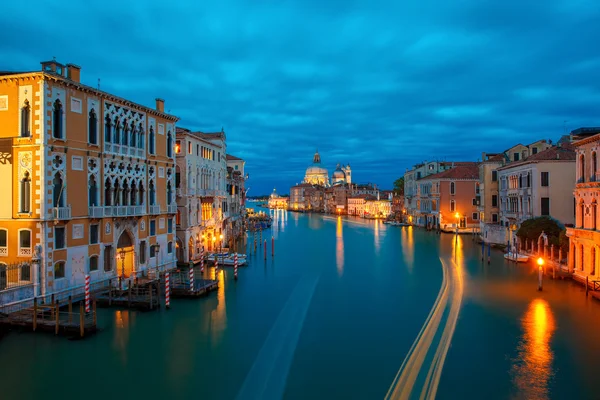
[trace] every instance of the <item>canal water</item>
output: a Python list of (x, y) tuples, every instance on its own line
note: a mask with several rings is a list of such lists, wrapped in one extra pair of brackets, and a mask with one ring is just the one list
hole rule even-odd
[[(130, 396), (136, 398), (270, 399), (397, 398), (411, 388), (410, 397), (430, 396), (445, 399), (496, 399), (597, 398), (598, 383), (600, 303), (587, 298), (581, 288), (568, 282), (545, 280), (543, 292), (537, 291), (537, 274), (530, 266), (505, 263), (501, 253), (492, 252), (490, 265), (481, 262), (481, 249), (469, 236), (439, 235), (416, 228), (388, 226), (380, 222), (344, 217), (277, 212), (272, 230), (263, 235), (268, 239), (267, 260), (262, 248), (247, 247), (250, 266), (240, 269), (237, 283), (230, 268), (219, 273), (220, 289), (205, 299), (172, 300), (172, 309), (146, 313), (109, 309), (98, 310), (99, 334), (85, 340), (73, 341), (51, 335), (12, 332), (0, 340), (0, 398), (5, 399), (55, 399), (72, 398), (103, 399)], [(271, 256), (270, 236), (275, 238), (275, 257)]]

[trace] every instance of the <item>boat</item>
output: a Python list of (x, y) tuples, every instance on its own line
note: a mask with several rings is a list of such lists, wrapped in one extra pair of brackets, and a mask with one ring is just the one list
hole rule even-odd
[(529, 260), (529, 256), (525, 255), (526, 254), (521, 254), (510, 252), (509, 252), (504, 255), (504, 258), (510, 261), (522, 262), (526, 262)]
[[(234, 266), (235, 261), (232, 255), (231, 257), (225, 257), (221, 258), (221, 256), (218, 261), (220, 266)], [(244, 266), (248, 263), (247, 262), (246, 258), (241, 258), (243, 259), (238, 258), (238, 266)]]
[(224, 252), (222, 253), (212, 253), (207, 256), (206, 259), (208, 261), (214, 262), (216, 256), (218, 257), (220, 262), (223, 259), (231, 258), (232, 262), (231, 266), (233, 263), (234, 254), (237, 254), (238, 258), (238, 265), (242, 260), (246, 261), (247, 257), (247, 255), (246, 254), (238, 253), (232, 253)]

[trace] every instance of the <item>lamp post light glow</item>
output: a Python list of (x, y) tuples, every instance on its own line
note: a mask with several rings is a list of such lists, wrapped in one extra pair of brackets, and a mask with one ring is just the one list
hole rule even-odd
[(544, 259), (541, 257), (537, 259), (537, 263), (539, 267), (538, 276), (538, 291), (542, 291), (542, 283), (543, 271)]

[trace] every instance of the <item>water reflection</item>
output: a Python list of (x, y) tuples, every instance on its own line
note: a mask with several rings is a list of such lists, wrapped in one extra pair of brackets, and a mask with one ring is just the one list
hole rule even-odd
[(225, 295), (225, 283), (226, 285), (225, 272), (220, 268), (217, 279), (219, 283), (217, 294), (217, 308), (211, 311), (210, 320), (210, 327), (211, 337), (213, 344), (217, 345), (222, 338), (224, 332), (227, 327), (227, 319)]
[(513, 367), (513, 382), (520, 395), (529, 399), (549, 399), (549, 382), (552, 377), (552, 368), (553, 354), (550, 343), (555, 327), (554, 317), (549, 305), (545, 300), (537, 298), (531, 302), (521, 322), (524, 333), (518, 348), (518, 356)]
[(129, 351), (128, 347), (129, 343), (130, 329), (130, 312), (126, 310), (117, 310), (114, 315), (115, 315), (115, 328), (114, 343), (115, 347), (118, 351), (123, 363), (127, 363), (127, 355)]
[(409, 271), (412, 271), (414, 262), (414, 250), (413, 233), (413, 229), (411, 225), (407, 227), (402, 229), (401, 234), (401, 238), (402, 254), (404, 258), (404, 262), (407, 267)]
[(343, 273), (344, 263), (344, 251), (343, 228), (343, 224), (341, 216), (338, 216), (337, 220), (336, 233), (336, 262), (338, 274), (341, 277)]
[(380, 221), (375, 219), (374, 224), (374, 237), (375, 251), (376, 255), (379, 255), (380, 245), (380, 231), (379, 227)]

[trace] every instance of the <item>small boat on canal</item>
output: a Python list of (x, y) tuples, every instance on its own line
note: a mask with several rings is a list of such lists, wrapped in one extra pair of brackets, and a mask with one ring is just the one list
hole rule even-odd
[(504, 258), (510, 261), (520, 262), (521, 263), (526, 262), (529, 260), (529, 256), (525, 255), (526, 254), (521, 254), (510, 252), (509, 252), (504, 255)]

